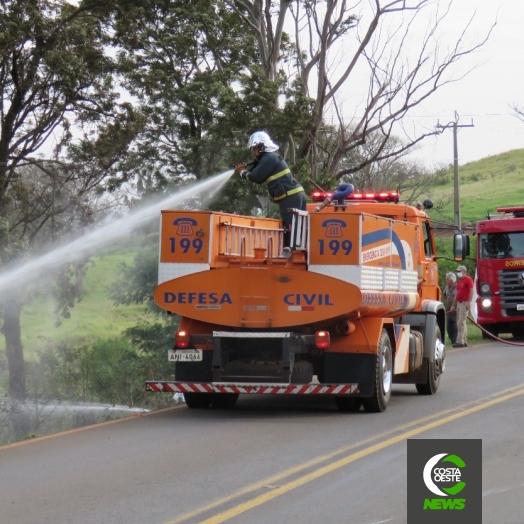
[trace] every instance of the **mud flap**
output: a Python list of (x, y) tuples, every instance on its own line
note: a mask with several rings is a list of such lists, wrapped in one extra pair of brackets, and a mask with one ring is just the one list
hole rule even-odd
[(344, 384), (351, 383), (358, 384), (358, 389), (359, 393), (355, 396), (369, 397), (373, 394), (375, 371), (377, 355), (368, 354), (339, 353), (325, 353), (323, 357), (323, 369), (321, 374), (318, 378), (321, 383), (326, 384)]
[(199, 362), (177, 362), (175, 365), (175, 377), (177, 381), (186, 382), (212, 382), (212, 362), (213, 352), (209, 350), (203, 350), (203, 360)]

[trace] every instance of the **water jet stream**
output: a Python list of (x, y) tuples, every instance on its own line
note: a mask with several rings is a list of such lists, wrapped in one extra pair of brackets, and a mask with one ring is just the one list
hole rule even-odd
[(37, 277), (40, 271), (48, 268), (79, 259), (99, 249), (108, 245), (116, 239), (132, 232), (132, 230), (144, 222), (153, 218), (163, 209), (168, 209), (174, 206), (179, 206), (189, 199), (208, 191), (203, 200), (208, 203), (230, 178), (234, 171), (230, 170), (187, 186), (166, 198), (129, 214), (111, 223), (99, 227), (85, 234), (78, 238), (20, 266), (0, 274), (0, 290), (13, 286), (22, 280), (29, 280)]

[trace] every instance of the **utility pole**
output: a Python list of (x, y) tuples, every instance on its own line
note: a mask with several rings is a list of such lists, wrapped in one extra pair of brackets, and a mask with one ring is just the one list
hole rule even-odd
[(463, 125), (458, 125), (459, 117), (457, 111), (455, 111), (455, 121), (444, 125), (437, 123), (437, 127), (443, 130), (449, 128), (453, 128), (453, 146), (454, 168), (454, 225), (456, 229), (461, 230), (461, 223), (460, 202), (459, 187), (458, 164), (458, 128), (469, 127), (474, 127), (472, 119), (471, 124)]

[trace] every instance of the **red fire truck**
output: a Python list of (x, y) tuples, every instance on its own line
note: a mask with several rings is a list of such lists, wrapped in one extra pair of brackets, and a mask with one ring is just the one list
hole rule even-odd
[[(477, 241), (477, 320), (480, 326), (497, 337), (500, 333), (512, 333), (515, 337), (524, 335), (524, 206), (520, 207), (502, 207), (497, 209), (498, 215), (488, 215), (486, 219), (478, 222), (476, 227)], [(484, 337), (489, 336), (483, 332)]]

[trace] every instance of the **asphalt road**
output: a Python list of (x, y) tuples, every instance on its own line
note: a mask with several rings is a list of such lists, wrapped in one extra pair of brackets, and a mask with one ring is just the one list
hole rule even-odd
[(0, 522), (14, 524), (161, 524), (230, 522), (234, 524), (301, 523), (397, 524), (406, 522), (407, 439), (483, 439), (483, 524), (522, 524), (524, 520), (524, 436), (524, 348), (492, 343), (448, 352), (447, 368), (435, 397), (420, 397), (413, 386), (396, 386), (389, 406), (383, 414), (339, 414), (332, 399), (321, 397), (290, 397), (242, 396), (234, 411), (190, 410), (184, 406), (30, 441), (0, 447)]

